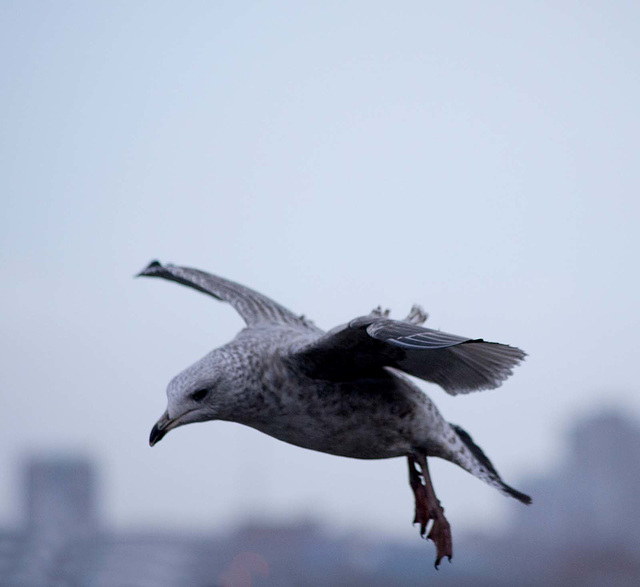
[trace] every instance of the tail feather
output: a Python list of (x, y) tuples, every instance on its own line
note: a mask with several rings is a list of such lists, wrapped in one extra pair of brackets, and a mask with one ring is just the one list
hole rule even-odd
[(514, 498), (527, 505), (532, 504), (532, 498), (508, 485), (504, 482), (491, 462), (479, 446), (475, 444), (470, 436), (464, 429), (459, 426), (454, 424), (450, 424), (452, 428), (456, 433), (460, 439), (467, 447), (480, 464), (487, 470), (492, 480), (498, 484), (500, 490), (504, 493)]

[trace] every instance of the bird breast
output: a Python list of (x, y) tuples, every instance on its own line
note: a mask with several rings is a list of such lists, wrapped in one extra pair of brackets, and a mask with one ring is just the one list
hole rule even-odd
[(407, 454), (415, 444), (418, 437), (423, 436), (428, 412), (425, 408), (426, 396), (399, 377), (385, 373), (379, 378), (340, 382), (332, 382), (310, 379), (300, 375), (280, 377), (272, 373), (263, 378), (258, 388), (254, 389), (244, 404), (243, 417), (237, 420), (285, 442), (309, 449), (336, 455), (367, 459), (389, 458)]

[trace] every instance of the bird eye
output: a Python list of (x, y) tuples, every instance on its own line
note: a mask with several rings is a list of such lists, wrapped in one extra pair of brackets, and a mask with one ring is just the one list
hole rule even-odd
[(199, 402), (203, 400), (205, 398), (208, 393), (208, 389), (201, 389), (196, 391), (191, 394), (191, 398), (195, 401)]

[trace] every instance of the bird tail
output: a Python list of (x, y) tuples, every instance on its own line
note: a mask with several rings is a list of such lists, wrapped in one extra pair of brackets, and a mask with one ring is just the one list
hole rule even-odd
[(464, 468), (468, 470), (499, 490), (504, 494), (514, 498), (527, 505), (532, 503), (531, 497), (515, 489), (504, 482), (491, 462), (479, 446), (475, 444), (469, 434), (462, 428), (454, 424), (450, 424), (451, 427), (465, 446), (467, 447), (477, 462), (480, 466), (480, 471), (474, 466), (474, 470), (463, 464), (459, 463)]

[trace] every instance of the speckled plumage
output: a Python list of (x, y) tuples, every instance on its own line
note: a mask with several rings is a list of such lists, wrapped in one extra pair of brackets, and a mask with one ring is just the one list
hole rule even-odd
[[(216, 349), (175, 377), (167, 387), (168, 408), (151, 433), (150, 444), (155, 444), (172, 428), (196, 421), (227, 420), (250, 426), (283, 441), (312, 450), (359, 459), (376, 459), (406, 456), (412, 458), (439, 457), (452, 462), (505, 493), (526, 503), (531, 499), (506, 485), (483, 453), (463, 430), (446, 422), (430, 398), (411, 381), (404, 372), (438, 384), (452, 395), (499, 386), (525, 354), (514, 347), (451, 335), (421, 327), (427, 315), (416, 305), (404, 321), (391, 320), (379, 309), (327, 333), (259, 293), (235, 283), (198, 270), (152, 262), (140, 275), (174, 280), (232, 304), (248, 325), (229, 343)], [(439, 558), (450, 555), (450, 549), (438, 544)], [(429, 481), (424, 460), (423, 475)], [(416, 493), (416, 521), (419, 498)]]

